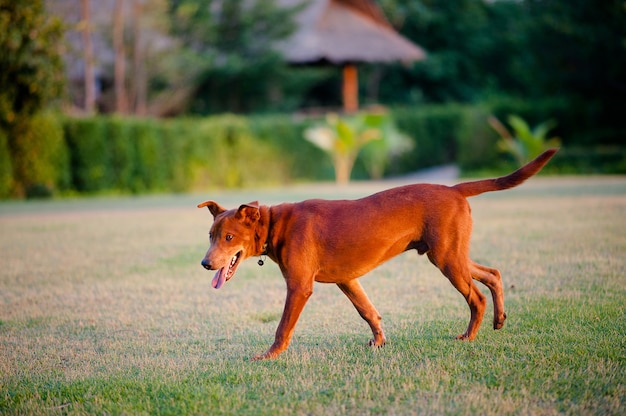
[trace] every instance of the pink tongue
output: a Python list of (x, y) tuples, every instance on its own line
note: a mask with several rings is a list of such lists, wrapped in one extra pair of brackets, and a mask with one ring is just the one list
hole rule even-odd
[(226, 275), (224, 268), (222, 268), (217, 271), (212, 281), (212, 284), (213, 288), (218, 289), (223, 285), (226, 279), (225, 278), (225, 273)]

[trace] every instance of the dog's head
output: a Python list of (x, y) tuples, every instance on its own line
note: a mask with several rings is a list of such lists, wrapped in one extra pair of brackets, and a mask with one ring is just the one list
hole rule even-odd
[(201, 264), (206, 270), (218, 270), (212, 282), (214, 288), (218, 289), (227, 281), (231, 279), (242, 260), (254, 255), (258, 255), (258, 242), (256, 238), (256, 230), (260, 215), (260, 208), (257, 201), (242, 205), (237, 209), (226, 210), (214, 201), (206, 201), (198, 205), (198, 209), (206, 206), (214, 217), (214, 221), (210, 231), (210, 246)]

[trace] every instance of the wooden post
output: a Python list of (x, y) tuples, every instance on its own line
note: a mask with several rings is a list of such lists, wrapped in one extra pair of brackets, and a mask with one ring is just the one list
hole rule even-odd
[(87, 113), (93, 113), (95, 110), (96, 92), (95, 87), (95, 80), (93, 58), (93, 53), (91, 35), (91, 24), (90, 20), (91, 16), (90, 7), (90, 0), (81, 0), (82, 19), (81, 23), (83, 30), (83, 52), (85, 68), (84, 71), (84, 86), (85, 90), (84, 101), (84, 108)]
[(145, 62), (145, 53), (146, 47), (143, 46), (142, 20), (143, 8), (143, 0), (133, 0), (133, 29), (134, 33), (133, 40), (133, 73), (134, 113), (139, 116), (145, 116), (147, 113), (147, 78)]
[(358, 78), (356, 65), (352, 64), (345, 64), (343, 68), (343, 108), (346, 113), (355, 113), (358, 109)]
[(126, 60), (124, 44), (124, 0), (115, 0), (114, 6), (113, 25), (113, 40), (115, 57), (114, 60), (114, 74), (115, 106), (115, 111), (122, 114), (126, 114), (128, 110), (126, 88)]

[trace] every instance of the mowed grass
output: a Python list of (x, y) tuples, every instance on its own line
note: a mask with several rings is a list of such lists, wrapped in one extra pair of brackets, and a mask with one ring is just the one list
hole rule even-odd
[(280, 190), (228, 192), (193, 195), (1, 203), (0, 212), (0, 414), (156, 414), (311, 415), (534, 414), (623, 414), (626, 404), (626, 177), (539, 178), (513, 190), (471, 198), (475, 222), (472, 244), (473, 260), (499, 268), (503, 276), (508, 319), (503, 330), (493, 332), (491, 296), (485, 321), (475, 342), (458, 342), (452, 338), (465, 330), (470, 314), (463, 298), (425, 258), (407, 252), (360, 279), (383, 318), (389, 344), (377, 351), (366, 347), (371, 331), (336, 286), (317, 284), (298, 324), (290, 349), (273, 361), (251, 362), (248, 358), (269, 348), (282, 311), (286, 287), (278, 269), (270, 260), (261, 268), (250, 258), (221, 290), (211, 289), (211, 275), (198, 264), (206, 251), (211, 215), (194, 205), (210, 197), (229, 207), (257, 199), (266, 204), (311, 197), (354, 198), (394, 184), (388, 183), (358, 184), (348, 188), (328, 186), (298, 187)]

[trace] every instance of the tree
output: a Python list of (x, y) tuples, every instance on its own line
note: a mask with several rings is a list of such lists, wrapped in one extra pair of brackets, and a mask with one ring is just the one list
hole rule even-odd
[(83, 49), (84, 71), (84, 110), (88, 113), (92, 113), (95, 111), (96, 95), (96, 90), (94, 70), (93, 49), (92, 45), (90, 0), (81, 0), (81, 10), (82, 18), (80, 26), (83, 32)]
[(27, 118), (43, 108), (62, 93), (64, 85), (63, 65), (61, 55), (63, 29), (60, 20), (45, 15), (42, 0), (33, 0), (28, 2), (9, 0), (0, 0), (0, 72), (0, 128), (11, 130), (12, 126), (23, 118)]
[(624, 104), (626, 100), (626, 10), (623, 0), (604, 0), (596, 3), (583, 0), (525, 0), (524, 5), (530, 23), (527, 28), (528, 43), (527, 48), (533, 52), (527, 70), (533, 74), (532, 84), (528, 85), (528, 90), (535, 97), (562, 95), (571, 101), (572, 105), (585, 108), (584, 117), (599, 129), (594, 138), (595, 142), (624, 143)]
[(133, 79), (132, 86), (134, 114), (144, 117), (147, 113), (147, 102), (148, 84), (145, 61), (146, 53), (142, 33), (142, 24), (143, 4), (142, 0), (133, 0), (132, 25), (133, 23)]
[[(55, 178), (51, 167), (59, 149), (58, 130), (50, 128), (54, 123), (48, 123), (49, 119), (39, 116), (40, 112), (62, 93), (64, 82), (60, 50), (63, 31), (60, 21), (45, 15), (42, 1), (18, 2), (11, 0), (0, 0), (0, 83), (0, 141), (0, 145), (10, 154), (11, 178), (7, 178), (8, 173), (6, 167), (0, 173), (0, 193), (25, 194), (39, 185), (52, 186)], [(7, 191), (7, 183), (13, 189)]]
[[(308, 73), (288, 69), (284, 61), (273, 49), (275, 42), (289, 35), (295, 28), (292, 17), (298, 8), (279, 7), (274, 0), (256, 0), (252, 1), (236, 0), (172, 0), (170, 8), (173, 33), (181, 42), (184, 48), (183, 56), (194, 63), (195, 73), (192, 73), (193, 95), (190, 105), (191, 112), (202, 114), (225, 111), (244, 112), (258, 110), (266, 110), (271, 107), (279, 109), (295, 97), (306, 88)], [(304, 82), (293, 82), (294, 78)]]
[(397, 65), (385, 70), (384, 82), (380, 85), (380, 99), (382, 103), (399, 102), (413, 103), (422, 101), (433, 102), (460, 101), (464, 102), (477, 100), (482, 90), (490, 83), (490, 72), (485, 70), (483, 63), (487, 55), (498, 41), (498, 36), (490, 31), (489, 3), (482, 0), (415, 0), (411, 1), (393, 0), (381, 0), (381, 6), (391, 23), (405, 36), (425, 48), (428, 54), (427, 59), (413, 65), (410, 69)]
[(113, 16), (113, 42), (115, 57), (114, 61), (115, 111), (119, 113), (124, 114), (128, 112), (128, 103), (126, 91), (126, 59), (124, 43), (124, 0), (115, 0)]

